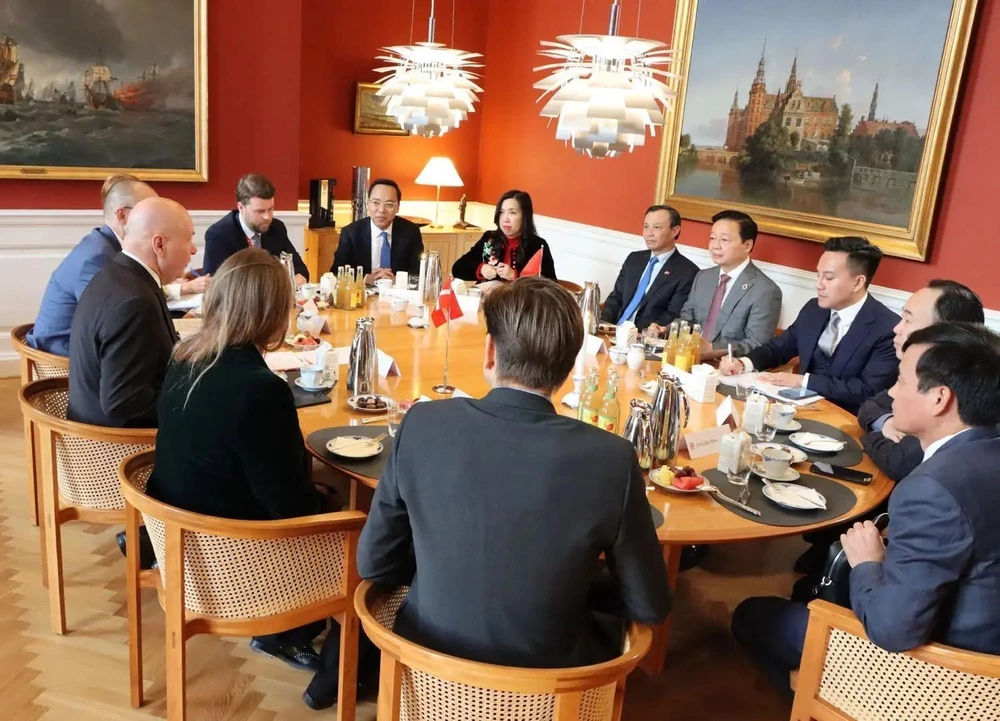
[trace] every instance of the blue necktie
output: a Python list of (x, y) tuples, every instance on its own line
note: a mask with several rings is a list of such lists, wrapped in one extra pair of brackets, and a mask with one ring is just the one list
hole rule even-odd
[(637, 309), (645, 295), (650, 281), (657, 258), (651, 255), (651, 256), (637, 288), (630, 302), (618, 320), (618, 324), (630, 319)]
[(381, 248), (380, 253), (379, 267), (382, 268), (391, 270), (391, 249), (387, 232), (384, 231), (380, 233)]

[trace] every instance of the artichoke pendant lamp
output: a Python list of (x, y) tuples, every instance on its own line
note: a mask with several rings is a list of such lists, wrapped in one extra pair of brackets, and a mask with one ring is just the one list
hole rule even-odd
[[(374, 69), (383, 76), (376, 82), (381, 86), (375, 94), (383, 99), (387, 112), (403, 128), (414, 134), (426, 137), (437, 137), (459, 126), (474, 109), (474, 104), (482, 90), (475, 82), (480, 76), (470, 71), (483, 65), (473, 62), (481, 54), (458, 50), (435, 41), (435, 1), (431, 0), (427, 41), (404, 46), (391, 46), (380, 49), (389, 54), (376, 56), (390, 65)], [(454, 43), (454, 5), (453, 1), (452, 46)]]
[(678, 75), (665, 69), (675, 62), (675, 51), (662, 42), (618, 35), (621, 6), (619, 0), (613, 0), (608, 35), (562, 35), (555, 41), (543, 41), (539, 55), (560, 61), (537, 67), (535, 71), (551, 71), (550, 75), (534, 84), (534, 88), (543, 90), (538, 102), (549, 97), (539, 115), (557, 121), (556, 138), (569, 143), (579, 152), (595, 158), (612, 157), (644, 144), (647, 127), (654, 137), (656, 127), (665, 124), (665, 112), (672, 109), (675, 92), (665, 81)]

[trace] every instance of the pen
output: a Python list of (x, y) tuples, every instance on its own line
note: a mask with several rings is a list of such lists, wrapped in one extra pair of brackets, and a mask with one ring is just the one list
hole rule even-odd
[(733, 360), (732, 351), (732, 347), (731, 343), (728, 343), (727, 346), (728, 361), (730, 365), (732, 364)]

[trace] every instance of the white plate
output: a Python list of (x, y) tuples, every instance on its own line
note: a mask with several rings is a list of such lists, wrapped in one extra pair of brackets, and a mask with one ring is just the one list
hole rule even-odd
[(328, 451), (343, 458), (362, 459), (373, 457), (382, 452), (383, 448), (382, 443), (364, 436), (340, 436), (329, 441), (326, 445)]
[(802, 426), (798, 421), (792, 420), (788, 425), (776, 427), (777, 433), (789, 433), (801, 430)]
[(331, 389), (336, 385), (336, 381), (328, 381), (316, 387), (306, 385), (300, 376), (294, 379), (294, 383), (299, 387), (306, 391), (315, 392), (323, 391)]
[(789, 440), (795, 445), (808, 451), (819, 453), (836, 453), (844, 449), (846, 443), (821, 434), (807, 432), (805, 433), (793, 433), (789, 436)]
[(769, 448), (783, 450), (789, 452), (792, 456), (792, 463), (795, 464), (805, 462), (807, 458), (806, 454), (798, 448), (783, 444), (770, 442), (753, 444), (752, 449), (754, 451), (760, 453)]
[(670, 492), (683, 494), (700, 492), (699, 488), (687, 490), (676, 487), (671, 484), (662, 484), (659, 480), (659, 475), (660, 467), (651, 471), (649, 475), (651, 481), (655, 484), (657, 488)]
[(798, 480), (800, 476), (799, 472), (792, 468), (788, 468), (784, 476), (779, 477), (767, 475), (762, 465), (758, 463), (751, 464), (751, 471), (758, 476), (766, 477), (768, 480), (776, 482), (792, 482)]
[(364, 394), (364, 397), (374, 396), (383, 400), (386, 405), (380, 408), (369, 408), (359, 407), (357, 403), (358, 396), (357, 395), (349, 397), (347, 400), (349, 407), (356, 411), (361, 413), (386, 414), (391, 407), (393, 402), (389, 397), (379, 394)]
[[(795, 489), (802, 487), (784, 483), (774, 483), (769, 486), (764, 486), (763, 491), (764, 495), (775, 504), (791, 510), (824, 510), (798, 496)], [(817, 491), (817, 494), (822, 501), (825, 509), (826, 500), (824, 496)], [(780, 496), (775, 494), (774, 488), (778, 488)]]

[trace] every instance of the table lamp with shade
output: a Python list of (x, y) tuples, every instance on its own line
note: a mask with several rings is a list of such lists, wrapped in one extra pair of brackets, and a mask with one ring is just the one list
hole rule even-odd
[(442, 186), (447, 187), (460, 187), (464, 185), (452, 161), (448, 157), (431, 157), (427, 164), (415, 180), (416, 184), (436, 186), (437, 190), (434, 223), (429, 227), (434, 228), (441, 228), (439, 221), (440, 190)]

